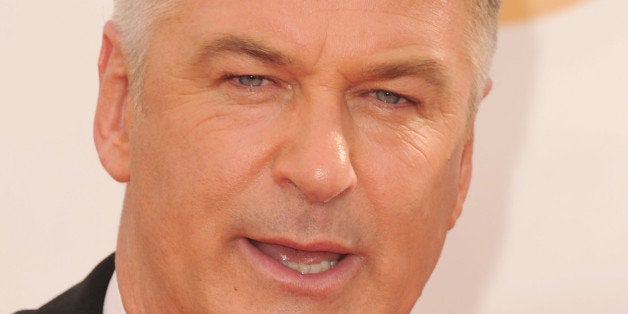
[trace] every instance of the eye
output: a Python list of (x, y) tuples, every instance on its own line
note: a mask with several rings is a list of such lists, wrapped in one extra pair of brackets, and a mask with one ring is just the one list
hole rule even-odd
[(264, 76), (252, 75), (240, 75), (242, 76), (237, 76), (236, 78), (239, 84), (249, 87), (255, 87), (264, 85), (266, 79)]
[(373, 92), (376, 99), (385, 103), (392, 104), (397, 104), (402, 100), (402, 96), (399, 95), (395, 93), (385, 90), (378, 90)]

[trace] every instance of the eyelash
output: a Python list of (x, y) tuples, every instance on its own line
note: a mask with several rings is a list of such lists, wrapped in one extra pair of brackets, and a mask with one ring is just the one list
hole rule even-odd
[[(406, 102), (412, 105), (418, 104), (418, 102), (408, 97), (398, 93), (389, 90), (381, 89), (373, 89), (368, 91), (368, 95), (374, 98), (378, 101), (391, 106), (399, 106)], [(224, 76), (224, 80), (230, 81), (241, 86), (249, 88), (263, 87), (269, 82), (274, 82), (273, 80), (264, 75), (248, 74), (240, 75), (242, 74), (228, 74)], [(390, 102), (378, 99), (378, 93), (385, 93), (379, 96), (391, 96), (399, 98), (394, 102)], [(242, 82), (243, 79), (255, 79), (263, 81), (258, 85), (247, 85)]]
[[(274, 81), (266, 76), (262, 75), (250, 74), (225, 74), (222, 79), (225, 81), (229, 81), (240, 86), (248, 88), (257, 88), (265, 86), (268, 83), (274, 83)], [(257, 79), (263, 81), (258, 85), (248, 85), (243, 83), (242, 80), (247, 79)]]
[[(420, 102), (410, 97), (389, 90), (383, 89), (370, 89), (367, 94), (371, 97), (385, 106), (394, 107), (417, 106)], [(386, 93), (385, 97), (386, 96), (394, 96), (399, 98), (397, 103), (388, 102), (377, 98), (377, 93)]]

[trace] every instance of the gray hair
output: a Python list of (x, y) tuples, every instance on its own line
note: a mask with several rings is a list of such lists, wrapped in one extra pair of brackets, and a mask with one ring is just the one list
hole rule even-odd
[(470, 58), (476, 72), (473, 91), (471, 97), (472, 104), (477, 111), (477, 105), (481, 99), (486, 81), (488, 79), (493, 57), (497, 46), (498, 20), (501, 7), (501, 0), (473, 0), (470, 8), (471, 14), (474, 18), (470, 19), (467, 28), (467, 43)]
[(174, 0), (114, 0), (114, 8), (112, 21), (119, 34), (119, 40), (126, 58), (127, 66), (129, 70), (130, 92), (133, 101), (136, 106), (140, 104), (146, 53), (149, 49), (150, 39), (153, 35), (152, 31), (157, 23), (170, 11), (174, 8)]

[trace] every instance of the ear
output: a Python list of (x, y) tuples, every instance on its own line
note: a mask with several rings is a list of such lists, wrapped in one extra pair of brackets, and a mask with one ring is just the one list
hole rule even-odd
[(129, 162), (129, 126), (130, 121), (129, 96), (129, 73), (122, 48), (118, 40), (117, 31), (112, 23), (108, 22), (104, 28), (102, 45), (98, 64), (100, 85), (96, 113), (94, 123), (94, 140), (101, 163), (110, 175), (119, 182), (126, 182), (130, 181)]
[(461, 214), (463, 206), (465, 200), (469, 189), (472, 173), (472, 160), (473, 150), (474, 132), (472, 128), (468, 138), (463, 148), (460, 164), (460, 169), (458, 181), (458, 196), (455, 208), (452, 214), (450, 225), (450, 229), (453, 228), (457, 220)]
[[(450, 229), (454, 227), (457, 220), (461, 214), (463, 205), (469, 189), (472, 173), (472, 160), (474, 136), (474, 126), (471, 125), (467, 141), (464, 146), (461, 159), (460, 170), (458, 184), (458, 197), (455, 209), (452, 214), (450, 225)], [(488, 96), (492, 89), (493, 85), (493, 81), (489, 78), (486, 82), (483, 92), (482, 99)]]

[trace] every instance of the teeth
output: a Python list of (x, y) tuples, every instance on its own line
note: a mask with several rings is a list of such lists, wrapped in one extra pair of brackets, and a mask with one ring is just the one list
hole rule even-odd
[(303, 274), (315, 274), (323, 272), (328, 270), (333, 267), (337, 264), (337, 260), (327, 261), (323, 261), (318, 264), (302, 264), (285, 260), (282, 257), (281, 263), (286, 266)]

